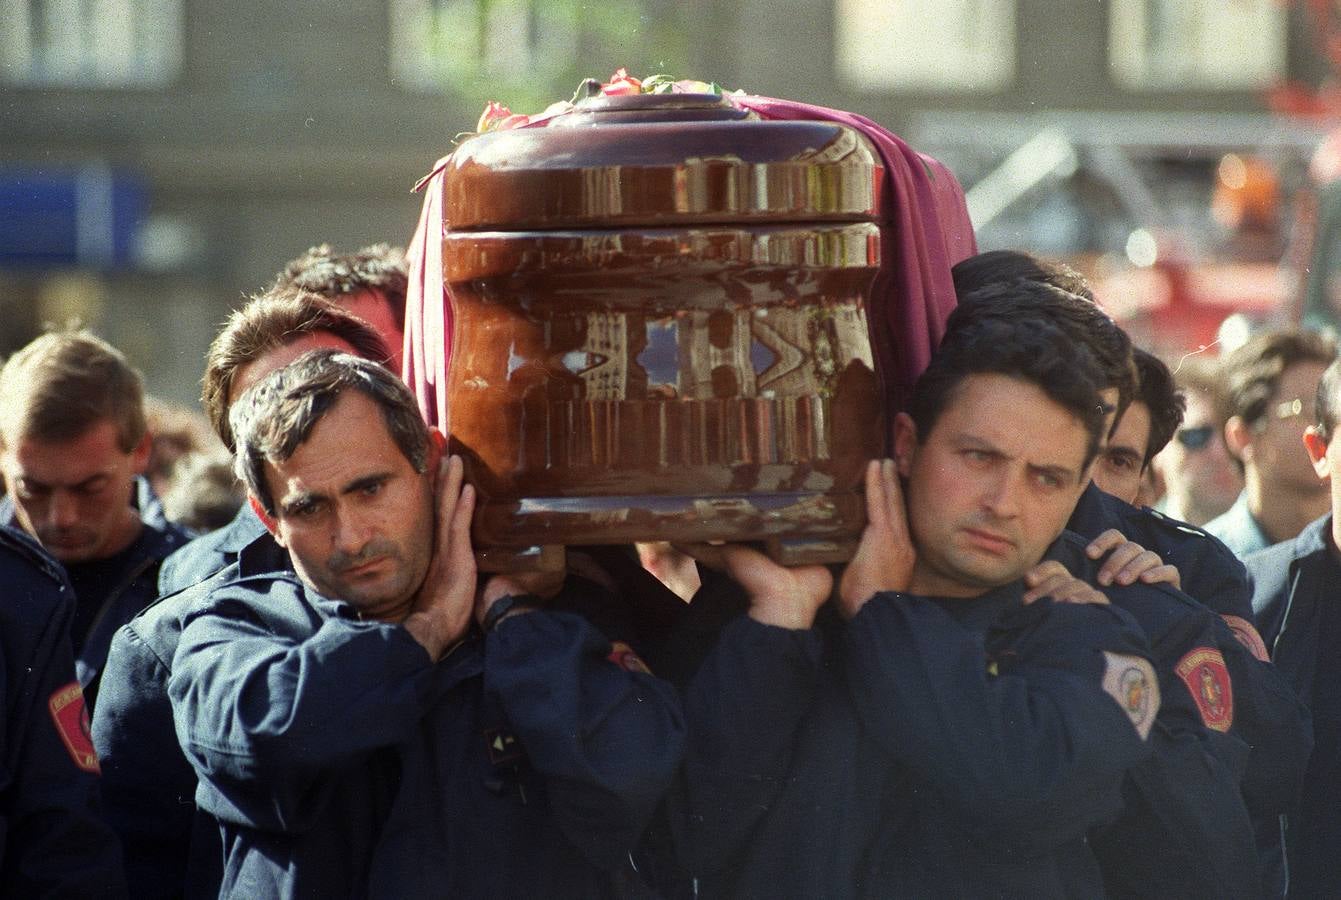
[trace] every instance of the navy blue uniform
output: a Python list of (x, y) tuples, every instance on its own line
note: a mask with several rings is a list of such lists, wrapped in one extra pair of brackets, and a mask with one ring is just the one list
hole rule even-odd
[(289, 568), (288, 556), (266, 535), (242, 550), (233, 563), (212, 577), (159, 600), (120, 629), (112, 642), (103, 676), (100, 699), (93, 718), (93, 738), (102, 762), (105, 815), (119, 836), (124, 850), (128, 881), (136, 898), (211, 897), (218, 896), (222, 854), (217, 823), (195, 807), (196, 775), (177, 742), (167, 687), (185, 614), (214, 588), (245, 574), (257, 575)]
[(1336, 648), (1341, 645), (1341, 606), (1336, 602), (1341, 588), (1341, 563), (1331, 537), (1332, 515), (1327, 515), (1309, 524), (1297, 537), (1248, 556), (1245, 561), (1254, 590), (1253, 599), (1258, 625), (1271, 650), (1274, 662), (1312, 714), (1315, 743), (1307, 764), (1302, 795), (1288, 814), (1284, 833), (1288, 870), (1288, 896), (1308, 898), (1335, 896), (1341, 883), (1341, 759), (1341, 669)]
[[(944, 601), (899, 594), (878, 594), (845, 626), (826, 607), (812, 630), (783, 630), (740, 616), (727, 625), (685, 692), (690, 733), (679, 839), (683, 862), (704, 896), (1098, 896), (1104, 886), (1085, 835), (1120, 811), (1122, 774), (1151, 752), (1126, 713), (1103, 688), (1106, 652), (1148, 658), (1149, 644), (1129, 616), (1109, 606), (1019, 602), (1022, 588), (1016, 583), (971, 600)], [(1134, 691), (1130, 701), (1153, 703), (1155, 696)]]
[(226, 857), (222, 894), (230, 896), (600, 896), (633, 849), (680, 761), (684, 723), (674, 689), (647, 673), (583, 617), (562, 610), (596, 591), (593, 584), (572, 577), (552, 608), (507, 619), (485, 638), (475, 633), (436, 664), (402, 626), (359, 620), (351, 606), (313, 594), (291, 574), (242, 578), (217, 589), (187, 615), (168, 684), (179, 740), (201, 779), (196, 800), (221, 823)]
[(68, 631), (73, 613), (72, 597), (59, 566), (23, 535), (0, 527), (0, 584), (4, 587), (0, 609), (0, 669), (4, 710), (3, 730), (0, 734), (0, 896), (19, 898), (50, 896), (89, 898), (126, 895), (115, 838), (99, 817), (97, 759), (87, 735), (83, 701), (75, 675)]
[(1092, 481), (1083, 492), (1067, 528), (1091, 540), (1109, 528), (1116, 528), (1128, 539), (1160, 555), (1163, 561), (1178, 567), (1184, 592), (1217, 613), (1250, 624), (1252, 617), (1249, 586), (1243, 563), (1220, 541), (1203, 530), (1168, 517), (1150, 508), (1136, 507), (1103, 491)]
[(175, 551), (164, 560), (158, 572), (157, 592), (160, 597), (175, 594), (212, 576), (237, 560), (241, 551), (259, 539), (269, 540), (269, 534), (249, 502), (242, 504), (232, 520), (224, 527), (197, 537)]
[[(1235, 714), (1234, 686), (1217, 643), (1218, 616), (1170, 586), (1137, 584), (1102, 588), (1112, 603), (1132, 616), (1148, 638), (1163, 700), (1151, 735), (1152, 755), (1129, 771), (1123, 785), (1124, 808), (1115, 821), (1096, 830), (1090, 838), (1103, 870), (1106, 894), (1111, 897), (1252, 898), (1260, 895), (1261, 880), (1256, 858), (1253, 828), (1240, 793), (1240, 779), (1249, 749), (1230, 732)], [(1046, 558), (1061, 562), (1073, 575), (1094, 584), (1099, 564), (1085, 556), (1085, 539), (1067, 532), (1052, 546)]]
[(1197, 529), (1147, 510), (1138, 509), (1089, 485), (1068, 527), (1090, 540), (1109, 528), (1116, 528), (1129, 539), (1152, 550), (1179, 569), (1184, 593), (1217, 613), (1214, 647), (1221, 653), (1233, 687), (1233, 723), (1228, 732), (1250, 748), (1239, 786), (1254, 826), (1263, 876), (1269, 887), (1283, 878), (1279, 846), (1279, 820), (1299, 791), (1312, 743), (1307, 712), (1282, 674), (1265, 658), (1260, 636), (1243, 617), (1251, 615), (1251, 596), (1247, 573), (1240, 562), (1220, 542)]
[[(159, 596), (157, 585), (159, 567), (164, 559), (188, 541), (191, 532), (166, 519), (161, 505), (146, 479), (137, 476), (135, 500), (143, 526), (135, 542), (117, 558), (117, 571), (102, 574), (97, 584), (89, 587), (97, 593), (89, 596), (87, 590), (77, 598), (80, 603), (95, 602), (97, 607), (86, 629), (71, 636), (75, 652), (76, 672), (90, 710), (95, 708), (101, 673), (114, 635), (119, 628)], [(18, 528), (13, 498), (8, 495), (0, 500), (0, 523)]]

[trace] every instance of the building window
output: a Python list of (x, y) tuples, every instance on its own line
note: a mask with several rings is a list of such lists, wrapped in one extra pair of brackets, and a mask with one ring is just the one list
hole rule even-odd
[(536, 112), (554, 100), (570, 98), (579, 81), (588, 76), (604, 80), (621, 65), (638, 78), (662, 72), (679, 77), (701, 77), (684, 69), (688, 36), (683, 5), (673, 0), (606, 0), (595, 6), (588, 0), (390, 0), (390, 68), (393, 81), (412, 91), (456, 93), (470, 100), (498, 99), (520, 112)]
[(1012, 84), (1015, 73), (1015, 0), (835, 0), (835, 58), (838, 77), (853, 89), (867, 91), (922, 91), (939, 92), (994, 91)]
[(117, 88), (156, 87), (171, 83), (182, 69), (183, 0), (0, 0), (0, 81), (37, 87), (72, 87)]
[(1109, 0), (1109, 68), (1116, 83), (1135, 90), (1192, 89), (1209, 90), (1257, 90), (1274, 84), (1283, 76), (1286, 59), (1288, 7), (1279, 0)]

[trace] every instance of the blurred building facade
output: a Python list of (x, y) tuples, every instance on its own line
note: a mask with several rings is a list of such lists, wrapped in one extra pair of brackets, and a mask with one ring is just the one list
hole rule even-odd
[[(0, 328), (0, 355), (31, 339), (44, 322), (80, 319), (123, 348), (146, 373), (151, 392), (180, 401), (195, 398), (204, 349), (230, 308), (268, 282), (287, 259), (323, 240), (345, 250), (377, 241), (406, 242), (420, 206), (410, 187), (475, 121), (484, 99), (495, 98), (528, 112), (569, 94), (580, 75), (604, 77), (621, 64), (637, 75), (665, 72), (864, 112), (949, 162), (969, 187), (999, 179), (998, 197), (978, 191), (979, 210), (1014, 202), (1022, 192), (1001, 173), (1004, 160), (1042, 134), (1055, 136), (1035, 149), (1035, 168), (1065, 167), (1067, 146), (1101, 157), (1105, 142), (1305, 145), (1315, 137), (1304, 127), (1267, 114), (1263, 92), (1291, 78), (1315, 83), (1322, 77), (1308, 21), (1276, 0), (1109, 0), (1097, 4), (1062, 0), (652, 0), (375, 0), (207, 3), (202, 0), (0, 0)], [(1033, 215), (1064, 233), (1079, 211), (1037, 199)], [(999, 240), (1027, 247), (1026, 220)]]

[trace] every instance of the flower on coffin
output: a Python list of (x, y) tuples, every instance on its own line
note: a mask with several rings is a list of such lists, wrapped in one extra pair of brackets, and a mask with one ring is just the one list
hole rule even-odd
[(508, 107), (496, 101), (489, 101), (479, 119), (476, 128), (477, 133), (510, 129), (526, 124), (529, 120), (528, 116), (513, 113)]
[(611, 96), (631, 94), (638, 94), (643, 92), (643, 83), (638, 79), (629, 75), (626, 69), (622, 67), (616, 70), (609, 81), (600, 86), (600, 94), (604, 96)]
[[(474, 134), (480, 134), (540, 124), (571, 111), (576, 102), (598, 96), (614, 96), (638, 94), (693, 93), (722, 95), (724, 91), (718, 83), (687, 79), (677, 79), (665, 74), (657, 74), (641, 80), (628, 74), (627, 70), (622, 67), (615, 71), (608, 81), (603, 83), (591, 78), (585, 80), (578, 88), (572, 100), (557, 101), (538, 114), (529, 115), (514, 113), (505, 105), (496, 101), (489, 101), (479, 119)], [(463, 133), (458, 139), (469, 136)]]

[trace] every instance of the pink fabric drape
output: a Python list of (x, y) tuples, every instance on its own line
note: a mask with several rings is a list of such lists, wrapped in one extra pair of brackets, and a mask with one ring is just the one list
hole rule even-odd
[[(900, 408), (943, 334), (945, 321), (955, 302), (951, 266), (976, 252), (976, 243), (961, 187), (949, 170), (937, 161), (913, 150), (897, 136), (861, 115), (793, 101), (757, 96), (728, 95), (729, 101), (766, 119), (800, 119), (838, 122), (862, 132), (876, 147), (886, 168), (884, 205), (888, 243), (884, 248), (868, 317), (874, 349), (890, 403)], [(421, 216), (408, 250), (410, 271), (407, 304), (403, 377), (418, 398), (421, 411), (430, 424), (447, 431), (446, 380), (453, 339), (451, 305), (443, 279), (441, 249), (444, 230), (442, 186), (449, 157), (443, 158), (415, 188), (425, 193)], [(542, 127), (553, 117), (546, 117), (525, 127)]]
[(442, 241), (445, 228), (442, 203), (444, 173), (450, 159), (450, 155), (439, 160), (430, 172), (414, 188), (425, 193), (420, 219), (407, 250), (408, 273), (402, 378), (417, 397), (421, 413), (429, 424), (447, 433), (448, 425), (446, 404), (447, 390), (446, 379), (452, 344), (452, 308), (443, 278)]
[(858, 114), (793, 101), (749, 95), (728, 95), (729, 101), (766, 119), (833, 121), (856, 129), (869, 139), (878, 150), (886, 170), (884, 204), (888, 242), (883, 249), (881, 267), (874, 286), (868, 323), (889, 402), (900, 409), (943, 335), (945, 322), (956, 301), (951, 273), (952, 265), (978, 252), (961, 185), (950, 171), (936, 160), (918, 152), (883, 127)]

